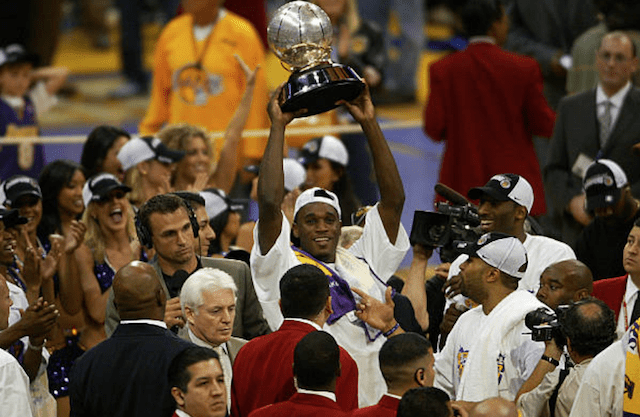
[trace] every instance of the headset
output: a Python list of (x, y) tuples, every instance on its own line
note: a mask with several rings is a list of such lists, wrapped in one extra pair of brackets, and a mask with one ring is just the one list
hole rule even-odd
[[(141, 222), (138, 211), (135, 217), (135, 226), (138, 239), (141, 245), (149, 249), (153, 249), (153, 245), (150, 230)], [(199, 225), (193, 208), (190, 203), (183, 199), (182, 200), (185, 204), (193, 234), (195, 239), (199, 237)]]

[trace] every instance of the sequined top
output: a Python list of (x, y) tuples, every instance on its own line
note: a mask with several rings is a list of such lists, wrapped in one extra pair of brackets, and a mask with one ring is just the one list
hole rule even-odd
[[(96, 277), (102, 293), (108, 290), (112, 285), (114, 276), (116, 272), (115, 270), (106, 257), (105, 257), (103, 263), (99, 264), (96, 262), (94, 265), (94, 272)], [(146, 262), (148, 261), (148, 257), (145, 251), (141, 249), (140, 261)]]

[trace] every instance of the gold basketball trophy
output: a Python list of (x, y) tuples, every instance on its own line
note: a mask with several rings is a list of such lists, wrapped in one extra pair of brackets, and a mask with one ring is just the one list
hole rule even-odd
[(268, 26), (268, 41), (272, 50), (281, 61), (283, 67), (292, 73), (282, 91), (281, 100), (281, 109), (285, 112), (292, 112), (302, 109), (307, 109), (306, 116), (322, 113), (337, 107), (336, 102), (340, 100), (350, 101), (358, 97), (365, 86), (360, 76), (349, 66), (333, 63), (331, 59), (331, 44), (333, 36), (333, 29), (329, 18), (319, 6), (305, 1), (292, 1), (279, 8), (275, 13)]

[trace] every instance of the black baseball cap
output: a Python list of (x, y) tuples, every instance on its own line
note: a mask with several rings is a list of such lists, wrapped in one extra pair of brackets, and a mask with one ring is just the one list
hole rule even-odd
[(583, 182), (583, 186), (586, 196), (586, 210), (589, 211), (614, 205), (620, 200), (622, 194), (621, 189), (628, 184), (626, 175), (620, 166), (611, 160), (605, 159), (600, 159), (592, 163), (587, 169), (584, 175)]
[(22, 45), (16, 44), (12, 44), (0, 50), (0, 67), (1, 67), (7, 64), (30, 63), (35, 67), (38, 63), (39, 59), (37, 55), (32, 53), (28, 53)]
[(33, 196), (41, 200), (42, 198), (42, 193), (37, 181), (29, 177), (21, 175), (17, 175), (11, 177), (4, 182), (0, 188), (0, 199), (4, 203), (2, 204), (13, 207), (18, 199), (24, 196)]
[(516, 174), (500, 174), (494, 176), (487, 182), (485, 186), (472, 188), (467, 195), (470, 199), (477, 200), (481, 198), (485, 194), (499, 201), (512, 201), (519, 205), (526, 207), (529, 214), (533, 205), (534, 199), (533, 189), (526, 179)]
[(82, 191), (84, 205), (87, 207), (91, 201), (102, 201), (112, 190), (121, 190), (126, 193), (131, 191), (131, 188), (119, 182), (116, 177), (108, 173), (102, 173), (92, 177), (87, 181), (86, 181)]

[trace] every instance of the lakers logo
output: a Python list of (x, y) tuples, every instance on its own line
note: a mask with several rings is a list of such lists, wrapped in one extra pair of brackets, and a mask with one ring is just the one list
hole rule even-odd
[(498, 384), (500, 384), (504, 376), (505, 370), (505, 355), (501, 354), (499, 354), (497, 360), (498, 380)]
[(464, 350), (461, 346), (457, 354), (457, 367), (459, 375), (459, 378), (461, 378), (463, 373), (464, 367), (466, 363), (468, 356), (468, 350)]
[(223, 91), (222, 78), (219, 74), (210, 74), (200, 66), (195, 64), (189, 64), (182, 67), (175, 72), (173, 76), (172, 85), (173, 89), (184, 103), (197, 106), (203, 106), (207, 104), (209, 97), (218, 95)]

